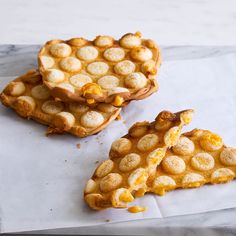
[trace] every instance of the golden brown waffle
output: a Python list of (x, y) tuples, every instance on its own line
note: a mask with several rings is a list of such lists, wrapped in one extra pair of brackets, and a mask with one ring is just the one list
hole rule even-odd
[(168, 150), (160, 166), (159, 164), (154, 180), (150, 181), (149, 191), (163, 196), (167, 190), (168, 191), (178, 188), (194, 188), (199, 187), (205, 184), (210, 184), (225, 183), (230, 181), (235, 178), (236, 170), (236, 149), (224, 145), (222, 138), (218, 135), (207, 130), (195, 129), (190, 132), (183, 134), (175, 146)]
[(147, 184), (148, 178), (154, 177), (157, 165), (160, 163), (165, 154), (166, 149), (176, 144), (179, 138), (182, 127), (191, 122), (193, 111), (191, 110), (186, 110), (177, 113), (173, 113), (166, 111), (161, 112), (153, 123), (145, 122), (140, 122), (133, 125), (129, 130), (128, 134), (121, 138), (113, 142), (109, 156), (110, 159), (106, 160), (99, 165), (95, 171), (92, 177), (87, 183), (84, 193), (85, 200), (90, 207), (97, 210), (109, 207), (126, 207), (128, 202), (133, 201), (134, 197), (143, 195), (147, 190)]
[(142, 39), (140, 33), (133, 34), (129, 33), (121, 37), (121, 40), (115, 40), (109, 36), (97, 36), (95, 40), (91, 41), (81, 38), (74, 38), (66, 41), (60, 40), (53, 40), (46, 43), (41, 49), (38, 56), (39, 70), (43, 77), (44, 84), (50, 89), (53, 96), (59, 98), (63, 101), (72, 101), (81, 102), (89, 104), (93, 104), (97, 102), (103, 102), (112, 104), (116, 106), (122, 106), (124, 101), (135, 100), (140, 100), (150, 95), (157, 90), (158, 86), (155, 78), (157, 74), (161, 61), (160, 52), (154, 41), (149, 39)]
[(0, 99), (3, 104), (12, 108), (22, 117), (35, 120), (41, 123), (49, 126), (48, 130), (48, 134), (67, 132), (80, 137), (83, 137), (97, 133), (103, 129), (120, 114), (121, 109), (113, 106), (109, 104), (101, 103), (95, 107), (90, 107), (72, 102), (68, 103), (57, 101), (50, 95), (50, 92), (47, 87), (43, 85), (41, 76), (37, 70), (30, 70), (25, 75), (21, 76), (9, 83), (2, 93), (0, 95)]

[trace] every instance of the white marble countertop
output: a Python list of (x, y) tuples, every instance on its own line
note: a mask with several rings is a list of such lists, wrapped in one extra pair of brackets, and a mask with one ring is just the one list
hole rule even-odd
[[(59, 234), (106, 235), (131, 235), (131, 231), (133, 235), (141, 235), (145, 234), (152, 235), (196, 235), (205, 235), (209, 236), (214, 235), (236, 235), (236, 209), (227, 209), (229, 210), (224, 210), (207, 213), (176, 217), (172, 217), (161, 219), (155, 219), (120, 223), (100, 225), (101, 226), (49, 230), (32, 232), (34, 233), (53, 234)], [(25, 72), (26, 70), (36, 66), (36, 53), (39, 47), (38, 45), (0, 45), (0, 76), (14, 76)], [(192, 47), (165, 46), (161, 47), (164, 60), (178, 60), (211, 57), (232, 53), (236, 56), (236, 46), (228, 47)]]
[[(27, 70), (36, 66), (36, 53), (39, 48), (37, 44), (41, 44), (48, 40), (55, 38), (64, 39), (77, 36), (83, 36), (91, 39), (98, 34), (108, 34), (118, 37), (127, 32), (141, 31), (145, 37), (154, 38), (162, 46), (163, 60), (180, 60), (216, 56), (229, 53), (236, 53), (236, 44), (236, 0), (181, 0), (177, 1), (171, 0), (121, 0), (117, 1), (101, 0), (97, 1), (93, 0), (42, 0), (38, 1), (20, 0), (0, 0), (0, 7), (0, 76), (13, 76), (21, 74)], [(236, 235), (236, 209), (229, 209), (209, 213), (167, 218), (101, 225), (102, 226), (38, 231), (33, 233), (61, 234), (120, 235), (141, 235), (145, 234), (152, 235), (225, 235)], [(185, 45), (202, 45), (200, 46), (187, 46)], [(182, 46), (171, 46), (169, 45), (184, 45)]]
[(98, 34), (109, 34), (118, 37), (127, 32), (141, 31), (145, 37), (149, 37), (154, 39), (161, 45), (235, 45), (236, 39), (236, 0), (164, 0), (118, 0), (114, 1), (106, 0), (101, 0), (97, 1), (93, 0), (42, 0), (38, 1), (22, 0), (0, 0), (0, 26), (1, 32), (0, 43), (35, 44), (41, 44), (46, 41), (51, 39), (58, 38), (64, 39), (77, 36), (81, 36), (91, 38)]

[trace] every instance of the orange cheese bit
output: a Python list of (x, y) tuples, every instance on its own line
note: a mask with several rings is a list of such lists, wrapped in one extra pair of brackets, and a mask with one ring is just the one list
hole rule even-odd
[(136, 206), (131, 206), (133, 207), (129, 207), (128, 210), (130, 213), (138, 213), (146, 211), (147, 208), (146, 207)]
[(85, 84), (82, 88), (83, 96), (87, 96), (85, 95), (87, 94), (102, 95), (102, 91), (100, 86), (98, 84), (94, 83), (89, 83)]
[(95, 102), (95, 100), (93, 99), (88, 99), (86, 100), (88, 104), (94, 104)]
[(121, 96), (117, 95), (116, 97), (115, 95), (115, 98), (112, 104), (112, 105), (117, 106), (121, 106), (124, 101), (124, 100)]

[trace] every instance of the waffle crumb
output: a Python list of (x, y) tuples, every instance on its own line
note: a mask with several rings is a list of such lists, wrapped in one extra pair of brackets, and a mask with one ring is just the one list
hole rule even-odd
[(122, 118), (123, 117), (119, 114), (116, 118), (116, 120), (121, 120)]

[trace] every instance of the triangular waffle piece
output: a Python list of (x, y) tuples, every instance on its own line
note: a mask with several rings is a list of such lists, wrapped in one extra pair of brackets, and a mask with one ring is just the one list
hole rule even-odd
[(147, 39), (142, 39), (140, 33), (133, 34), (129, 33), (121, 37), (121, 40), (115, 40), (109, 36), (98, 36), (92, 41), (81, 38), (74, 38), (66, 41), (60, 40), (53, 40), (46, 43), (41, 49), (38, 56), (39, 70), (43, 77), (44, 84), (50, 89), (53, 96), (59, 98), (63, 101), (73, 101), (91, 104), (98, 102), (103, 102), (112, 104), (116, 106), (122, 106), (125, 101), (136, 100), (142, 99), (150, 95), (157, 90), (158, 86), (155, 78), (161, 63), (160, 51), (153, 40)]
[(62, 133), (67, 132), (80, 137), (83, 137), (97, 133), (103, 129), (112, 121), (117, 118), (121, 110), (121, 109), (108, 104), (101, 103), (95, 107), (89, 107), (85, 105), (81, 105), (76, 103), (65, 103), (60, 101), (56, 101), (50, 94), (50, 92), (45, 85), (43, 85), (41, 76), (37, 70), (31, 70), (24, 75), (19, 77), (13, 81), (9, 83), (0, 95), (0, 99), (3, 104), (14, 109), (21, 117), (32, 119), (49, 126), (48, 130), (48, 134), (57, 133)]
[(195, 129), (190, 132), (181, 135), (177, 145), (168, 150), (163, 160), (157, 169), (155, 177), (150, 183), (150, 192), (153, 192), (159, 195), (164, 195), (166, 191), (169, 191), (178, 188), (194, 188), (199, 187), (205, 184), (215, 184), (228, 182), (235, 178), (236, 172), (236, 149), (224, 145), (222, 138), (218, 135), (207, 130)]
[(145, 122), (139, 122), (133, 125), (129, 130), (128, 134), (113, 142), (109, 155), (110, 159), (106, 160), (99, 165), (95, 171), (92, 177), (87, 183), (84, 193), (85, 200), (90, 207), (97, 210), (112, 207), (116, 208), (121, 207), (127, 207), (127, 203), (133, 201), (134, 197), (143, 195), (147, 190), (147, 182), (149, 177), (155, 175), (157, 166), (165, 155), (166, 149), (176, 144), (179, 138), (182, 127), (191, 122), (193, 111), (191, 110), (186, 110), (177, 113), (173, 113), (166, 111), (161, 112), (153, 123)]

